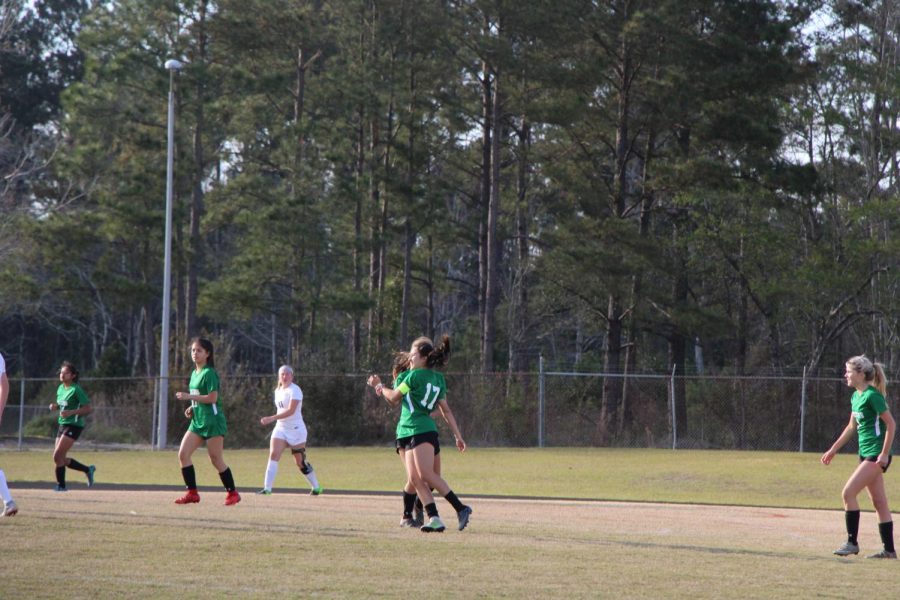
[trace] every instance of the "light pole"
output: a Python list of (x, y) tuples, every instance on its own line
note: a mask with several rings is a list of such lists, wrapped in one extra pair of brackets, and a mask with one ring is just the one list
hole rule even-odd
[(170, 320), (172, 241), (173, 184), (174, 116), (174, 83), (175, 73), (181, 69), (183, 65), (179, 60), (170, 59), (165, 62), (165, 67), (169, 72), (167, 159), (166, 192), (165, 237), (162, 312), (162, 328), (160, 342), (160, 372), (157, 428), (157, 449), (164, 449), (167, 445), (167, 431), (169, 359)]

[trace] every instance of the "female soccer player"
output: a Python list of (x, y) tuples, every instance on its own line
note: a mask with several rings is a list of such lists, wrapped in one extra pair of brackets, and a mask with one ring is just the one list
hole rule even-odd
[[(4, 503), (3, 510), (0, 516), (9, 517), (16, 515), (18, 511), (18, 507), (13, 499), (9, 490), (4, 472), (0, 468), (0, 497), (2, 497)], [(5, 360), (2, 354), (0, 354), (0, 422), (2, 422), (2, 415), (7, 401), (9, 390), (9, 382), (6, 373)]]
[(367, 383), (374, 388), (377, 395), (381, 395), (391, 404), (400, 403), (402, 407), (397, 429), (397, 445), (404, 450), (408, 475), (425, 507), (429, 520), (420, 530), (427, 532), (443, 532), (445, 527), (439, 516), (431, 490), (435, 489), (448, 500), (457, 512), (459, 530), (463, 530), (467, 525), (472, 512), (471, 508), (463, 504), (445, 481), (434, 470), (436, 452), (439, 447), (437, 428), (431, 414), (437, 405), (448, 423), (455, 438), (457, 449), (465, 451), (466, 446), (446, 398), (446, 385), (443, 375), (432, 367), (445, 365), (449, 358), (450, 346), (449, 336), (444, 335), (440, 347), (435, 348), (430, 338), (421, 337), (413, 342), (409, 354), (409, 371), (398, 378), (399, 384), (395, 389), (388, 388), (381, 383), (378, 375), (370, 375)]
[(275, 414), (262, 417), (259, 422), (265, 426), (275, 422), (276, 425), (271, 434), (269, 459), (264, 479), (264, 485), (259, 494), (268, 495), (272, 493), (273, 485), (278, 468), (279, 461), (284, 450), (289, 447), (297, 465), (311, 486), (310, 495), (321, 495), (322, 490), (312, 466), (306, 459), (307, 430), (302, 415), (302, 407), (303, 393), (299, 386), (293, 382), (293, 370), (289, 365), (282, 365), (278, 372), (278, 383), (274, 392)]
[(882, 366), (863, 356), (855, 356), (846, 361), (845, 377), (848, 387), (856, 389), (851, 398), (851, 414), (848, 424), (833, 445), (821, 457), (822, 464), (829, 465), (837, 452), (842, 447), (853, 437), (854, 432), (858, 433), (859, 464), (844, 486), (842, 494), (848, 540), (833, 553), (842, 556), (859, 553), (858, 536), (860, 510), (857, 495), (866, 488), (879, 518), (879, 530), (884, 550), (866, 557), (873, 558), (897, 559), (893, 538), (893, 525), (886, 494), (883, 473), (887, 471), (892, 459), (891, 449), (896, 427), (895, 421), (886, 405), (886, 380)]
[(84, 416), (90, 414), (93, 409), (87, 395), (78, 383), (79, 379), (79, 372), (71, 362), (65, 361), (61, 366), (59, 373), (60, 384), (57, 390), (56, 402), (49, 405), (51, 411), (59, 409), (58, 423), (59, 427), (53, 457), (56, 467), (55, 472), (57, 483), (55, 490), (59, 492), (66, 492), (66, 467), (86, 473), (88, 488), (94, 484), (95, 465), (87, 466), (66, 456), (69, 450), (80, 436), (85, 426)]
[(176, 504), (199, 503), (200, 497), (197, 488), (195, 471), (192, 462), (192, 453), (206, 441), (208, 455), (218, 473), (227, 493), (224, 505), (235, 505), (242, 499), (236, 490), (232, 473), (223, 458), (224, 438), (227, 432), (226, 420), (218, 398), (219, 378), (214, 368), (214, 348), (209, 340), (200, 337), (192, 339), (190, 350), (195, 367), (191, 375), (188, 392), (176, 392), (175, 397), (179, 400), (188, 400), (192, 404), (185, 410), (185, 415), (192, 420), (190, 425), (183, 437), (178, 454), (183, 477), (187, 490), (185, 495), (175, 500)]

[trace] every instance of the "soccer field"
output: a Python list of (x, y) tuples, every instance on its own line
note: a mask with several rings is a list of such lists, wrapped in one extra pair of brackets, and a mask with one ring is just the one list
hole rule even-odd
[[(225, 451), (241, 485), (244, 500), (235, 507), (223, 507), (224, 494), (203, 454), (194, 455), (203, 495), (199, 505), (177, 506), (171, 502), (181, 492), (174, 452), (72, 452), (98, 465), (98, 484), (91, 490), (70, 470), (70, 493), (51, 492), (52, 465), (45, 452), (0, 453), (0, 464), (9, 476), (21, 514), (0, 521), (4, 554), (2, 598), (206, 598), (234, 595), (240, 597), (396, 598), (423, 595), (452, 598), (694, 598), (853, 597), (876, 581), (892, 590), (900, 583), (899, 563), (832, 556), (831, 551), (844, 539), (842, 511), (802, 508), (819, 495), (823, 503), (837, 505), (841, 486), (854, 463), (846, 454), (826, 470), (809, 454), (570, 450), (475, 450), (464, 455), (447, 453), (446, 477), (475, 511), (469, 527), (461, 533), (451, 526), (441, 535), (399, 528), (400, 500), (397, 494), (403, 467), (383, 449), (317, 449), (312, 458), (327, 491), (320, 497), (308, 497), (294, 468), (283, 458), (274, 496), (257, 496), (250, 484), (262, 476), (266, 451)], [(875, 517), (862, 497), (861, 552), (879, 550)], [(618, 487), (622, 496), (645, 493), (639, 502), (608, 499)], [(456, 522), (448, 504), (438, 504), (449, 526)], [(889, 472), (889, 498), (900, 501)], [(767, 486), (771, 493), (768, 502), (758, 501)], [(785, 487), (796, 487), (800, 494), (783, 495)], [(746, 493), (741, 497), (739, 479), (746, 479)]]

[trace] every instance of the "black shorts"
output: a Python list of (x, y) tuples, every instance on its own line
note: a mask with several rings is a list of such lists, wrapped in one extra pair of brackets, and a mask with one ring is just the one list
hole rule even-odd
[(400, 448), (408, 450), (425, 443), (431, 444), (434, 448), (434, 453), (436, 457), (440, 452), (440, 448), (438, 434), (436, 431), (432, 431), (401, 438), (398, 438), (395, 443), (395, 448), (398, 453)]
[(64, 436), (70, 438), (74, 441), (78, 440), (84, 428), (79, 426), (71, 425), (60, 425), (57, 434), (57, 438)]
[[(870, 462), (877, 462), (877, 456), (867, 456), (869, 457), (859, 456), (859, 462), (867, 461)], [(892, 461), (892, 455), (889, 455), (888, 460), (888, 464), (882, 468), (882, 472), (886, 472), (890, 465)]]

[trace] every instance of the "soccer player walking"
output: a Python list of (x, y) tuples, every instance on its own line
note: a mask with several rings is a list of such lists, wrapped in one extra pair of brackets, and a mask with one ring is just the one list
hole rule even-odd
[(378, 375), (371, 375), (368, 379), (368, 384), (391, 404), (401, 403), (401, 414), (397, 427), (397, 447), (403, 449), (408, 476), (423, 504), (429, 520), (420, 529), (425, 532), (441, 532), (446, 529), (439, 516), (432, 492), (432, 487), (446, 498), (457, 512), (459, 531), (466, 527), (473, 510), (462, 503), (443, 478), (435, 472), (435, 456), (439, 447), (437, 427), (430, 414), (438, 407), (446, 420), (455, 438), (457, 449), (465, 451), (466, 445), (446, 398), (446, 384), (443, 374), (433, 368), (446, 365), (449, 359), (450, 343), (449, 337), (444, 335), (440, 346), (436, 348), (428, 337), (420, 337), (413, 342), (409, 354), (409, 370), (396, 380), (400, 383), (394, 389), (388, 388), (381, 383)]
[[(2, 514), (0, 516), (9, 517), (16, 515), (19, 510), (11, 495), (4, 472), (0, 468), (0, 496), (4, 503)], [(8, 398), (9, 390), (9, 381), (6, 373), (5, 360), (2, 354), (0, 354), (0, 422), (2, 422), (2, 415)]]
[(227, 433), (227, 424), (218, 395), (219, 387), (219, 378), (214, 366), (214, 345), (207, 339), (197, 337), (191, 341), (190, 351), (195, 367), (189, 382), (190, 392), (176, 392), (175, 399), (190, 401), (191, 405), (186, 409), (185, 415), (192, 420), (182, 439), (178, 455), (184, 480), (187, 490), (185, 495), (175, 500), (176, 504), (198, 503), (200, 498), (197, 488), (195, 471), (192, 461), (192, 455), (205, 441), (209, 458), (218, 473), (227, 493), (224, 505), (235, 505), (242, 499), (236, 490), (232, 473), (223, 458), (224, 444), (224, 437)]
[(59, 373), (60, 384), (57, 390), (56, 402), (49, 405), (50, 410), (59, 410), (58, 423), (59, 427), (53, 457), (57, 484), (55, 490), (59, 492), (66, 492), (66, 467), (86, 474), (88, 487), (93, 486), (96, 467), (92, 465), (88, 466), (68, 457), (67, 453), (79, 438), (85, 427), (85, 416), (91, 413), (93, 409), (87, 395), (79, 384), (79, 372), (71, 362), (63, 361)]
[(281, 455), (286, 448), (290, 448), (296, 464), (311, 486), (310, 495), (320, 495), (323, 491), (311, 464), (306, 459), (307, 430), (302, 414), (303, 393), (301, 389), (293, 380), (293, 369), (286, 364), (279, 368), (277, 385), (274, 392), (275, 414), (262, 417), (259, 422), (265, 427), (275, 421), (276, 425), (271, 434), (269, 458), (265, 474), (263, 488), (257, 493), (265, 495), (271, 494)]
[(892, 518), (886, 494), (883, 474), (887, 471), (892, 459), (891, 450), (896, 428), (895, 421), (885, 402), (886, 380), (882, 365), (873, 362), (865, 356), (855, 356), (846, 361), (844, 377), (848, 386), (856, 389), (851, 398), (851, 414), (848, 424), (833, 445), (821, 457), (822, 464), (829, 465), (839, 449), (852, 439), (855, 431), (858, 435), (859, 464), (844, 486), (842, 494), (848, 540), (833, 553), (842, 556), (859, 553), (858, 536), (860, 509), (857, 496), (865, 488), (868, 492), (878, 516), (880, 536), (883, 544), (883, 550), (866, 558), (896, 559), (897, 555), (894, 547)]

